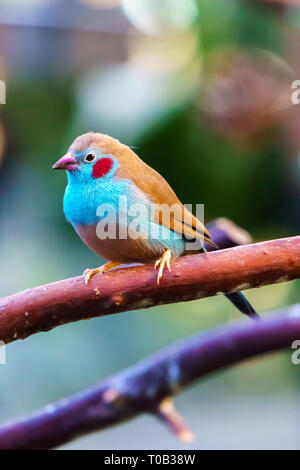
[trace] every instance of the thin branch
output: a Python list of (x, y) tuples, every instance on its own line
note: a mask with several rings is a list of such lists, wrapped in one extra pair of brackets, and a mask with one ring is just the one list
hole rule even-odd
[(197, 299), (295, 279), (300, 277), (300, 236), (235, 247), (215, 252), (184, 256), (171, 262), (172, 272), (165, 272), (159, 287), (156, 282), (157, 274), (152, 264), (117, 270), (93, 277), (86, 286), (82, 276), (38, 287), (4, 298), (0, 302), (0, 339), (6, 343), (19, 339), (23, 339), (37, 332), (49, 330), (59, 325), (87, 318), (151, 307), (157, 305)]
[(233, 325), (222, 327), (188, 338), (162, 350), (130, 368), (95, 386), (48, 406), (35, 414), (24, 419), (0, 427), (0, 449), (49, 449), (63, 444), (86, 433), (107, 428), (145, 412), (152, 413), (160, 419), (180, 438), (187, 441), (192, 439), (191, 433), (173, 407), (171, 397), (195, 381), (211, 373), (250, 357), (284, 348), (290, 348), (294, 340), (300, 338), (300, 303), (287, 308), (278, 315), (271, 315), (260, 322), (241, 321)]

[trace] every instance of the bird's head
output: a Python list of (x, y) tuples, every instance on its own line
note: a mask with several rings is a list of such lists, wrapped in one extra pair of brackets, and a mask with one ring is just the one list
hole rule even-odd
[(54, 164), (52, 168), (66, 170), (68, 175), (69, 179), (87, 182), (99, 179), (103, 179), (107, 180), (113, 177), (119, 165), (118, 160), (118, 155), (124, 146), (117, 140), (109, 136), (98, 133), (90, 132), (77, 137), (69, 148), (67, 153)]

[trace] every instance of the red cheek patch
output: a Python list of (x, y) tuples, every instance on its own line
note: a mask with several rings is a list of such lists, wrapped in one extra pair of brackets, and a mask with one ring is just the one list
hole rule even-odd
[(94, 165), (92, 171), (92, 177), (95, 178), (99, 178), (105, 176), (111, 169), (113, 165), (113, 161), (111, 158), (105, 157), (97, 161)]

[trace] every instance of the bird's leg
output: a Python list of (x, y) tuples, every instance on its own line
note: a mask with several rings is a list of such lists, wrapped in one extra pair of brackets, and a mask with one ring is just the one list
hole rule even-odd
[(97, 268), (91, 269), (87, 268), (83, 273), (83, 274), (85, 278), (85, 283), (87, 284), (92, 276), (96, 274), (101, 273), (101, 274), (122, 264), (121, 262), (109, 262)]
[(170, 249), (167, 249), (163, 254), (161, 258), (158, 259), (155, 263), (154, 267), (156, 270), (159, 266), (159, 269), (157, 279), (157, 284), (161, 283), (160, 282), (161, 277), (162, 279), (164, 268), (165, 270), (165, 265), (171, 273), (170, 262), (172, 256), (171, 251)]

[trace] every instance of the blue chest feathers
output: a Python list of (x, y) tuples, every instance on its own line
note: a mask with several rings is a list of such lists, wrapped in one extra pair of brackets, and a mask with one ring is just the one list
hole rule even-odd
[[(107, 208), (118, 212), (119, 202), (119, 198), (122, 196), (127, 196), (131, 200), (131, 190), (129, 181), (119, 181), (99, 182), (95, 180), (88, 184), (80, 184), (69, 182), (65, 192), (63, 203), (64, 212), (67, 220), (73, 225), (95, 225), (102, 217), (96, 213), (98, 209), (98, 214), (102, 212)], [(99, 211), (99, 206), (102, 209)]]
[[(137, 228), (139, 233), (146, 234), (144, 244), (148, 250), (161, 252), (161, 246), (165, 249), (171, 248), (173, 256), (180, 256), (184, 250), (185, 242), (179, 234), (171, 230), (152, 221), (150, 203), (149, 199), (128, 180), (115, 181), (111, 180), (106, 182), (94, 180), (89, 183), (81, 184), (70, 181), (66, 189), (63, 203), (64, 211), (66, 218), (75, 228), (84, 225), (97, 225), (100, 220), (104, 218), (110, 218), (113, 223), (116, 219), (116, 215), (121, 227), (124, 223), (129, 228), (134, 221)], [(137, 218), (130, 213), (132, 208), (137, 208), (137, 214), (141, 208), (145, 208)], [(126, 212), (126, 219), (118, 218)], [(124, 197), (126, 201), (124, 208)]]

